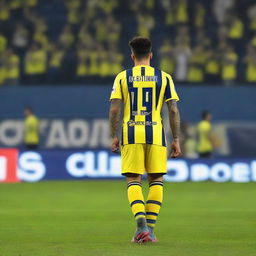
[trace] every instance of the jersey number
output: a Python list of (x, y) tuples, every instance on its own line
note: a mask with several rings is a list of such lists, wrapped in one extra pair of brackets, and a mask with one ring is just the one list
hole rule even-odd
[[(149, 115), (152, 111), (152, 88), (142, 88), (142, 105), (143, 106), (139, 107), (139, 113), (138, 110), (138, 88), (134, 88), (134, 87), (129, 89), (130, 95), (130, 99), (132, 115), (134, 116), (137, 115)], [(140, 109), (144, 106), (145, 110)]]

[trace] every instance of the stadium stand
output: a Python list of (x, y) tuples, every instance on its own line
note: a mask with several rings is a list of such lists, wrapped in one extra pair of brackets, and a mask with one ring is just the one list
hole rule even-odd
[(256, 5), (254, 0), (237, 1), (233, 0), (217, 0), (211, 1), (189, 0), (144, 0), (123, 1), (117, 0), (33, 0), (0, 0), (0, 85), (4, 86), (22, 84), (76, 84), (96, 83), (103, 84), (112, 81), (115, 74), (131, 65), (127, 43), (129, 39), (136, 35), (148, 36), (152, 39), (154, 47), (153, 52), (155, 56), (152, 64), (172, 74), (176, 82), (199, 84), (223, 84), (227, 86), (242, 83), (252, 84), (256, 82)]

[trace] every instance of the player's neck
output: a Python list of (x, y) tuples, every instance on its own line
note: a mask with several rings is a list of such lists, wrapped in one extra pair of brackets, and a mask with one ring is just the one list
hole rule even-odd
[(146, 66), (150, 66), (150, 60), (144, 59), (140, 60), (135, 60), (134, 62), (134, 66), (140, 66), (145, 65)]

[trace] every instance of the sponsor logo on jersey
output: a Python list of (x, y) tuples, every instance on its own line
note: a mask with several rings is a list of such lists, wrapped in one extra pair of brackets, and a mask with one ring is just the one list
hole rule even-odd
[(129, 82), (157, 82), (158, 79), (157, 76), (129, 76)]
[(157, 122), (148, 121), (144, 122), (146, 121), (135, 121), (131, 120), (126, 123), (130, 126), (140, 125), (144, 125), (148, 126), (157, 125)]

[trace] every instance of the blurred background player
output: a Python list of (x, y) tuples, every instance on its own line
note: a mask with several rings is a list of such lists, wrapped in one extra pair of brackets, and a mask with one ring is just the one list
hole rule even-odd
[[(176, 103), (179, 99), (174, 86), (171, 76), (164, 72), (150, 66), (150, 61), (152, 57), (151, 46), (151, 41), (145, 37), (135, 37), (129, 43), (131, 50), (131, 57), (134, 63), (134, 67), (119, 73), (116, 77), (112, 91), (111, 98), (111, 103), (109, 115), (110, 123), (110, 132), (112, 140), (112, 152), (117, 152), (119, 149), (118, 129), (122, 104), (124, 104), (124, 112), (121, 147), (122, 167), (122, 174), (126, 176), (128, 197), (137, 225), (137, 229), (133, 241), (139, 243), (151, 241), (156, 242), (156, 238), (154, 234), (154, 229), (163, 199), (163, 176), (167, 171), (167, 155), (165, 134), (162, 123), (161, 111), (164, 102), (167, 102), (169, 113), (170, 126), (172, 131), (173, 139), (171, 146), (172, 150), (171, 157), (175, 158), (181, 154), (179, 137), (180, 131), (180, 122), (179, 111)], [(149, 187), (148, 197), (145, 203), (141, 185), (141, 176), (146, 171), (148, 175)]]
[(39, 121), (37, 117), (35, 116), (31, 107), (26, 107), (24, 110), (24, 114), (25, 118), (24, 123), (24, 142), (26, 149), (30, 150), (34, 150), (38, 149), (39, 143)]
[(212, 128), (211, 123), (212, 116), (210, 112), (208, 111), (203, 111), (202, 114), (202, 119), (198, 124), (197, 128), (198, 138), (198, 143), (197, 147), (198, 153), (200, 158), (208, 158), (212, 156), (213, 146), (213, 141), (211, 132)]

